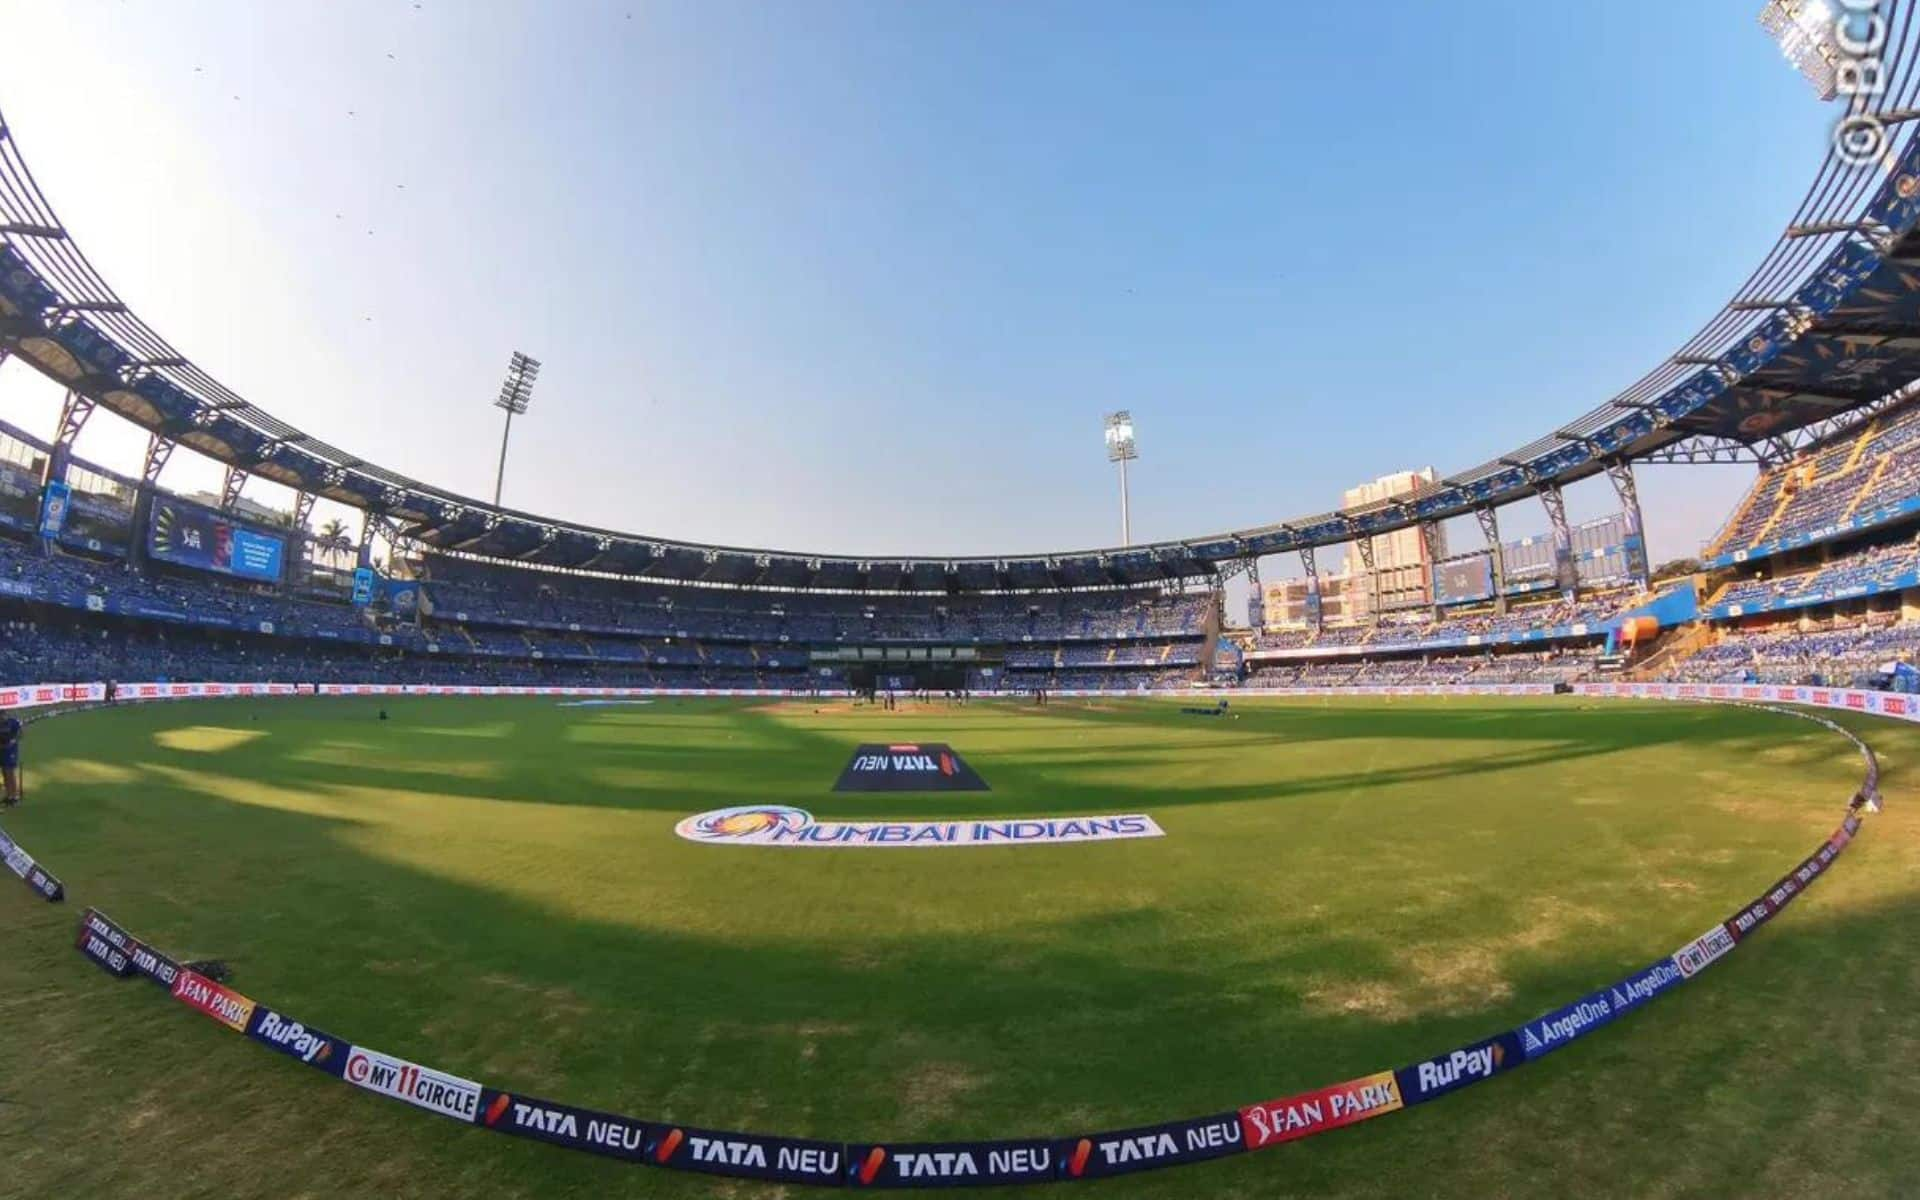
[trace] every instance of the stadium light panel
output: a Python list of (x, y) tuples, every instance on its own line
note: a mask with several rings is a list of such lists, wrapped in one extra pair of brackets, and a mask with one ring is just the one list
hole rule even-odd
[(1822, 101), (1832, 100), (1837, 95), (1839, 64), (1847, 57), (1838, 39), (1841, 18), (1829, 0), (1769, 0), (1759, 15), (1759, 23), (1778, 44), (1787, 59), (1815, 89)]
[(538, 376), (541, 366), (540, 362), (516, 351), (511, 357), (508, 372), (493, 406), (514, 414), (524, 414), (529, 408), (533, 385)]
[(526, 413), (530, 405), (532, 389), (541, 367), (541, 363), (518, 351), (511, 355), (507, 374), (492, 405), (506, 412), (505, 423), (497, 472), (494, 505), (499, 506), (503, 489), (504, 469), (513, 416)]
[(1104, 419), (1104, 432), (1108, 460), (1118, 464), (1121, 495), (1122, 546), (1131, 546), (1130, 507), (1126, 462), (1138, 458), (1134, 424), (1129, 410), (1120, 410), (1106, 415)]
[(1137, 447), (1133, 422), (1129, 411), (1122, 410), (1106, 415), (1105, 420), (1105, 440), (1109, 461), (1117, 462), (1137, 458)]

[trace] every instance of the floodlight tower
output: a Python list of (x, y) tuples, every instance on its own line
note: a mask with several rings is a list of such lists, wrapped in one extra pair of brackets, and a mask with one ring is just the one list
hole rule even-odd
[[(1848, 14), (1838, 11), (1834, 0), (1768, 0), (1758, 17), (1762, 27), (1779, 45), (1786, 58), (1811, 84), (1822, 101), (1832, 100), (1838, 94), (1843, 63), (1849, 56), (1843, 42), (1848, 36), (1846, 22)], [(1864, 7), (1869, 21), (1880, 20), (1871, 10), (1873, 5), (1846, 4), (1841, 7), (1856, 9)], [(1884, 25), (1878, 37), (1884, 39)]]
[(1120, 410), (1106, 415), (1104, 419), (1104, 433), (1108, 460), (1117, 463), (1120, 483), (1123, 546), (1130, 546), (1131, 542), (1127, 464), (1138, 457), (1134, 425), (1129, 410)]
[(500, 506), (508, 444), (513, 416), (526, 413), (530, 404), (532, 388), (541, 368), (540, 362), (516, 351), (511, 356), (508, 371), (493, 406), (506, 412), (496, 483), (494, 502), (496, 508)]

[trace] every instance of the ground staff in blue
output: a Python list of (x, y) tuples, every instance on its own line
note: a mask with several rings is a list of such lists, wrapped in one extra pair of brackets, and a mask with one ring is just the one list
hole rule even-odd
[(21, 791), (19, 760), (23, 727), (21, 722), (10, 713), (0, 709), (0, 775), (4, 775), (4, 795), (0, 797), (0, 807), (10, 808), (18, 804), (22, 798)]

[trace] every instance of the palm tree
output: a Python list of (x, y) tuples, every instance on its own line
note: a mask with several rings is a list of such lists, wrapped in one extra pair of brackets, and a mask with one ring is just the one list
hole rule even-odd
[(355, 547), (345, 523), (338, 518), (332, 518), (325, 522), (316, 536), (314, 542), (316, 549), (326, 554), (337, 566), (340, 559), (352, 553)]

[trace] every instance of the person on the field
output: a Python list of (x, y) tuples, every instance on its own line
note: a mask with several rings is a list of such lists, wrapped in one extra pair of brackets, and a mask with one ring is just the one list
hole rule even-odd
[(20, 746), (23, 728), (22, 723), (9, 712), (0, 709), (0, 776), (4, 776), (4, 793), (0, 797), (0, 807), (10, 808), (18, 804), (22, 798), (19, 765)]

